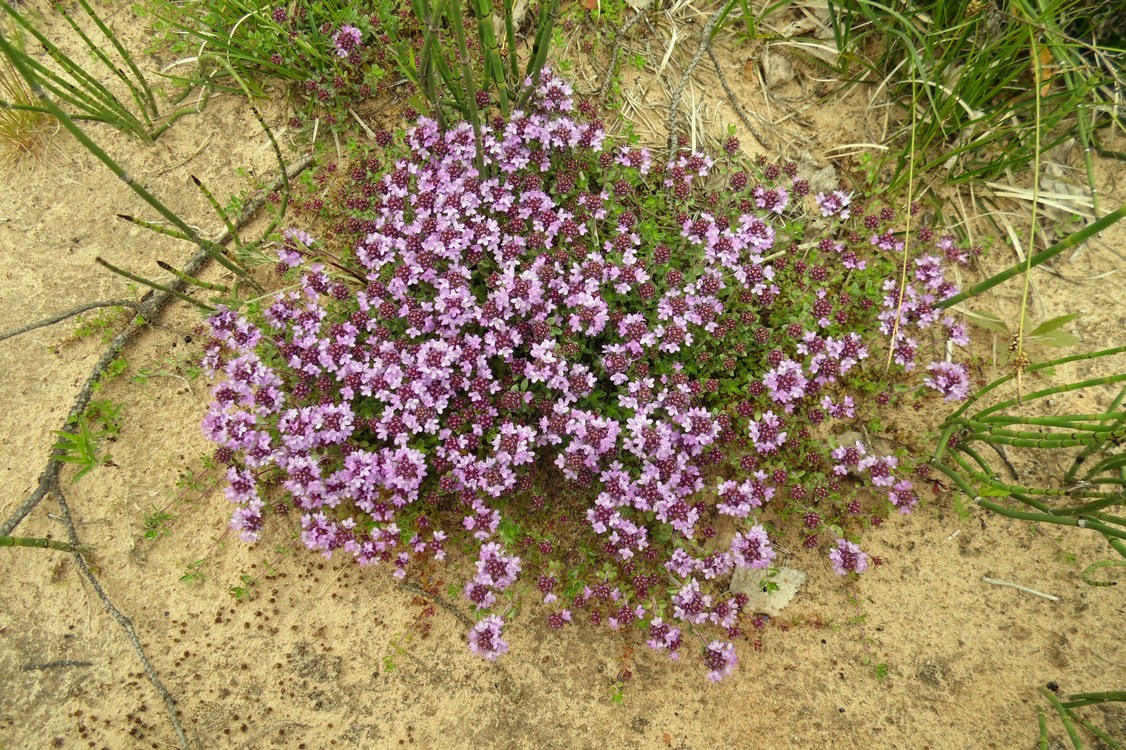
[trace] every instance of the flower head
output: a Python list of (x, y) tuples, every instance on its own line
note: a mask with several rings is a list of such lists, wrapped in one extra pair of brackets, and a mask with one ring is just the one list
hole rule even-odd
[(818, 193), (815, 199), (823, 217), (828, 217), (835, 216), (842, 220), (847, 220), (850, 216), (851, 195), (839, 190), (834, 190), (830, 194)]
[(945, 401), (960, 401), (968, 398), (970, 385), (968, 371), (963, 365), (938, 361), (930, 363), (927, 368), (928, 375), (923, 381), (925, 385), (943, 394)]
[(776, 555), (763, 525), (756, 524), (749, 531), (736, 533), (731, 544), (731, 553), (734, 561), (738, 567), (760, 569), (768, 567), (774, 559)]
[(469, 648), (475, 654), (491, 661), (495, 661), (498, 657), (508, 651), (508, 643), (501, 638), (504, 624), (504, 620), (499, 615), (488, 615), (471, 628), (468, 635)]
[(733, 672), (738, 660), (734, 650), (734, 644), (715, 640), (706, 647), (703, 656), (703, 661), (707, 669), (707, 677), (709, 681), (717, 682), (728, 676)]
[(787, 438), (787, 432), (782, 430), (783, 424), (781, 419), (769, 410), (759, 420), (751, 422), (748, 429), (750, 436), (754, 443), (756, 449), (759, 453), (768, 454), (780, 448)]
[(837, 540), (836, 547), (830, 551), (829, 556), (835, 573), (842, 576), (851, 572), (862, 573), (869, 568), (869, 556), (856, 544), (841, 538)]
[(337, 56), (341, 58), (349, 57), (349, 53), (360, 45), (362, 41), (362, 32), (356, 27), (349, 25), (345, 25), (333, 35), (332, 40)]
[(911, 481), (907, 479), (903, 479), (893, 485), (889, 492), (889, 502), (903, 514), (909, 513), (919, 502), (919, 498), (917, 494), (913, 489), (913, 485)]

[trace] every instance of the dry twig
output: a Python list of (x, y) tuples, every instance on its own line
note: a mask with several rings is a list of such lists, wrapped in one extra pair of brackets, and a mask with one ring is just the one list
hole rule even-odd
[(89, 667), (93, 665), (93, 662), (70, 660), (57, 660), (44, 663), (31, 663), (21, 666), (21, 671), (34, 671), (58, 668), (81, 667)]
[(611, 60), (603, 79), (603, 83), (598, 93), (600, 99), (605, 99), (613, 78), (624, 37), (653, 7), (656, 0), (651, 0), (648, 5), (638, 11), (634, 17), (622, 24), (616, 34), (611, 53)]
[(725, 8), (721, 6), (709, 19), (703, 30), (699, 46), (685, 70), (677, 86), (672, 95), (668, 123), (668, 151), (671, 159), (676, 150), (676, 124), (681, 97), (699, 62), (710, 48), (712, 36), (715, 27), (721, 18)]
[(750, 122), (726, 78), (719, 60), (709, 45), (707, 52), (712, 61), (721, 84), (728, 98), (730, 105), (745, 127), (764, 149), (772, 151), (773, 147), (764, 135)]
[[(81, 388), (66, 418), (62, 430), (73, 434), (79, 417), (87, 408), (95, 386), (111, 363), (147, 322), (155, 320), (174, 298), (172, 294), (160, 293), (138, 302), (113, 301), (111, 306), (127, 306), (139, 313), (110, 343)], [(111, 601), (80, 551), (75, 551), (74, 557), (81, 572), (89, 582), (109, 613), (125, 631), (150, 681), (161, 697), (182, 749), (190, 750), (191, 746), (181, 724), (174, 699), (158, 676), (130, 620)], [(52, 449), (35, 490), (0, 527), (0, 536), (8, 536), (47, 495), (52, 495), (58, 503), (70, 544), (77, 550), (82, 549), (73, 516), (59, 480), (64, 465)], [(281, 176), (274, 184), (246, 206), (235, 225), (236, 230), (244, 226), (264, 203), (268, 194), (283, 182)], [(3, 339), (57, 322), (83, 311), (77, 308), (45, 321), (41, 321), (7, 333)], [(204, 268), (211, 257), (208, 252), (198, 251), (183, 269), (186, 275), (195, 276)], [(287, 170), (291, 176), (296, 176), (313, 162), (308, 156)], [(228, 231), (216, 240), (216, 244), (225, 244), (233, 239), (233, 232)], [(170, 285), (179, 292), (188, 287), (184, 281), (177, 280)], [(84, 309), (106, 306), (108, 303), (93, 303)]]
[(1056, 602), (1060, 601), (1059, 597), (1032, 589), (1010, 582), (989, 577), (990, 576), (983, 576), (981, 581), (998, 586), (1012, 588), (1022, 592)]
[(143, 312), (144, 303), (131, 300), (109, 300), (82, 304), (68, 310), (21, 327), (0, 333), (0, 341), (61, 322), (65, 320), (93, 309), (112, 307), (127, 307), (139, 312)]

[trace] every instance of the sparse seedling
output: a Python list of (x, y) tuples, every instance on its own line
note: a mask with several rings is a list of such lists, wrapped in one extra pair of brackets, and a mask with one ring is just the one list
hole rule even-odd
[(218, 480), (212, 472), (215, 466), (205, 466), (202, 470), (186, 469), (180, 476), (176, 484), (177, 488), (181, 490), (181, 496), (188, 492), (195, 493), (201, 496), (216, 486)]
[(389, 642), (390, 652), (384, 655), (383, 660), (384, 671), (389, 673), (399, 668), (395, 657), (402, 656), (417, 660), (407, 649), (417, 636), (425, 639), (429, 634), (431, 627), (431, 620), (436, 612), (434, 605), (423, 596), (417, 595), (411, 598), (412, 606), (418, 607), (419, 611), (398, 636)]
[(74, 338), (81, 339), (98, 336), (104, 344), (108, 344), (121, 326), (128, 321), (133, 312), (123, 307), (108, 307), (95, 312), (79, 316), (73, 334)]
[(200, 357), (200, 351), (185, 351), (177, 353), (169, 354), (160, 364), (137, 368), (136, 374), (132, 376), (131, 381), (135, 386), (147, 386), (153, 379), (164, 378), (170, 378), (180, 381), (190, 393), (192, 389), (191, 383), (197, 379), (202, 371), (198, 364)]
[(292, 550), (290, 545), (279, 546), (275, 549), (276, 555), (273, 559), (263, 559), (260, 570), (256, 575), (244, 574), (240, 575), (240, 584), (230, 588), (229, 591), (236, 600), (242, 600), (251, 597), (255, 590), (258, 583), (263, 577), (271, 578), (276, 575), (275, 565), (282, 559), (290, 554)]
[(162, 510), (155, 510), (144, 518), (144, 523), (143, 538), (150, 541), (169, 536), (171, 535), (171, 522), (177, 519), (175, 515)]
[(202, 558), (193, 562), (189, 563), (185, 566), (185, 572), (180, 576), (180, 581), (185, 583), (192, 584), (203, 583), (206, 579), (206, 575), (201, 569), (206, 562), (206, 558)]
[(71, 481), (76, 482), (97, 467), (112, 464), (112, 457), (108, 454), (102, 454), (100, 446), (101, 435), (94, 432), (85, 418), (80, 418), (72, 431), (64, 430), (56, 430), (55, 459), (75, 465), (79, 469)]
[(121, 415), (124, 405), (108, 399), (99, 399), (90, 401), (84, 413), (85, 418), (95, 433), (109, 440), (114, 440), (119, 436), (121, 428)]
[(237, 600), (242, 600), (248, 598), (253, 590), (257, 583), (257, 577), (246, 574), (240, 576), (241, 584), (230, 588), (229, 590), (232, 596)]

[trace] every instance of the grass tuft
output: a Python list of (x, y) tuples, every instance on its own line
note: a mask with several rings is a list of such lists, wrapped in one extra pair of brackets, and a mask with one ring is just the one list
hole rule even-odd
[[(923, 157), (923, 172), (944, 170), (953, 184), (1000, 179), (1014, 169), (1027, 169), (1037, 156), (1074, 137), (1084, 149), (1099, 149), (1100, 134), (1124, 127), (1117, 103), (1124, 80), (1122, 73), (1126, 52), (1121, 36), (1106, 37), (1104, 18), (1118, 5), (1110, 0), (1042, 0), (1015, 0), (1002, 8), (982, 0), (935, 0), (907, 5), (889, 0), (859, 0), (849, 3), (830, 3), (832, 25), (843, 71), (852, 74), (851, 81), (865, 80), (887, 87), (906, 107), (914, 86), (922, 86), (919, 115), (912, 130)], [(906, 162), (900, 158), (893, 182), (899, 185), (906, 176)], [(1043, 137), (1037, 142), (1031, 137), (1035, 121)]]
[[(24, 80), (15, 70), (6, 56), (0, 56), (0, 171), (12, 170), (27, 159), (38, 160), (43, 156), (48, 139), (53, 131), (54, 120), (49, 114), (39, 110), (38, 100)], [(22, 41), (19, 35), (10, 33), (9, 28), (2, 31), (22, 48)]]

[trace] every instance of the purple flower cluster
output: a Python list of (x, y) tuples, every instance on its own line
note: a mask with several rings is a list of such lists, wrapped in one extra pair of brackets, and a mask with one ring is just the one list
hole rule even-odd
[(964, 400), (969, 396), (970, 385), (968, 372), (965, 366), (958, 363), (934, 362), (927, 366), (928, 375), (923, 381), (925, 385), (941, 393), (946, 401), (959, 401)]
[(849, 207), (851, 202), (851, 196), (843, 191), (835, 190), (826, 195), (825, 193), (819, 193), (815, 198), (817, 204), (823, 217), (836, 217), (841, 220), (846, 220), (850, 218), (851, 212)]
[[(933, 311), (934, 302), (954, 292), (937, 257), (917, 264), (917, 283), (876, 307), (884, 274), (877, 254), (867, 275), (858, 240), (850, 251), (830, 236), (809, 263), (778, 239), (809, 187), (792, 173), (766, 169), (760, 183), (743, 176), (726, 204), (714, 190), (716, 163), (707, 155), (683, 152), (661, 165), (645, 149), (608, 145), (602, 125), (575, 110), (569, 86), (546, 71), (530, 109), (482, 127), (480, 155), (468, 123), (444, 129), (424, 118), (405, 137), (404, 154), (360, 173), (361, 238), (326, 266), (317, 262), (319, 243), (300, 230), (286, 231), (277, 256), (296, 284), (245, 317), (223, 309), (212, 318), (204, 365), (218, 380), (203, 428), (228, 468), (226, 496), (237, 506), (231, 523), (247, 541), (261, 536), (268, 506), (295, 509), (308, 548), (390, 566), (400, 578), (414, 562), (443, 559), (450, 536), (476, 550), (475, 573), (461, 593), (482, 619), (469, 631), (470, 649), (491, 660), (507, 651), (497, 610), (531, 577), (557, 629), (585, 615), (612, 628), (646, 624), (651, 648), (678, 657), (683, 633), (714, 629), (733, 639), (746, 600), (725, 590), (734, 568), (767, 569), (777, 555), (760, 515), (781, 500), (803, 504), (839, 491), (849, 469), (887, 492), (891, 506), (906, 512), (918, 501), (895, 456), (870, 456), (862, 444), (830, 451), (811, 436), (812, 425), (855, 418), (858, 406), (848, 392), (877, 340), (874, 327), (900, 328), (892, 344), (909, 370), (917, 347), (905, 332), (938, 323), (955, 340), (957, 329)], [(546, 531), (539, 542), (520, 530), (546, 503), (521, 504), (562, 477), (586, 499), (577, 514), (553, 496), (543, 514), (577, 520), (595, 566), (566, 583), (544, 562), (554, 549)], [(823, 217), (811, 229), (831, 234), (850, 214), (851, 196), (839, 191), (817, 198)], [(700, 653), (712, 681), (730, 674), (737, 661), (732, 643), (715, 640)], [(828, 554), (837, 573), (865, 571), (869, 557), (841, 538)], [(705, 547), (721, 515), (738, 526), (729, 543)], [(644, 214), (627, 197), (649, 189), (665, 206)], [(930, 366), (932, 388), (957, 393), (950, 371)], [(839, 288), (848, 275), (867, 283), (869, 298), (859, 301)], [(333, 41), (345, 54), (362, 40), (357, 30), (344, 26)], [(669, 602), (658, 601), (659, 584), (671, 575), (677, 582)], [(777, 304), (788, 291), (803, 295), (801, 305)]]
[(729, 642), (712, 641), (706, 648), (703, 659), (708, 670), (706, 676), (710, 681), (717, 682), (732, 673), (738, 661), (733, 644)]
[(491, 541), (481, 547), (476, 565), (477, 574), (471, 581), (467, 582), (463, 594), (479, 610), (490, 609), (496, 601), (495, 592), (501, 592), (510, 587), (516, 580), (521, 570), (521, 561), (519, 557), (506, 555), (501, 545)]
[(507, 652), (508, 648), (508, 643), (501, 638), (504, 622), (502, 618), (496, 615), (488, 615), (473, 626), (470, 630), (468, 636), (470, 651), (491, 661), (495, 661), (497, 657)]
[(347, 58), (352, 51), (360, 46), (362, 42), (362, 32), (354, 26), (350, 25), (344, 25), (333, 35), (332, 40), (337, 56), (341, 58)]
[[(968, 345), (968, 337), (964, 325), (935, 307), (935, 303), (954, 295), (957, 291), (956, 285), (946, 278), (948, 259), (955, 258), (963, 264), (968, 256), (955, 252), (951, 237), (943, 237), (934, 243), (935, 248), (943, 252), (945, 258), (934, 255), (925, 255), (914, 260), (914, 276), (901, 286), (897, 278), (890, 278), (884, 282), (883, 308), (879, 316), (881, 332), (892, 338), (894, 361), (909, 372), (916, 368), (915, 360), (920, 348), (917, 340), (909, 334), (913, 330), (937, 329), (942, 338), (958, 346)], [(968, 372), (962, 366), (945, 362), (932, 362), (927, 368), (931, 375), (924, 383), (944, 394), (946, 400), (965, 400), (969, 391)], [(886, 250), (902, 251), (902, 243), (896, 240), (894, 249), (873, 236), (872, 243)]]
[(835, 573), (839, 575), (845, 575), (851, 572), (862, 573), (868, 569), (870, 560), (868, 555), (856, 544), (842, 538), (837, 540), (836, 547), (830, 551), (829, 556)]

